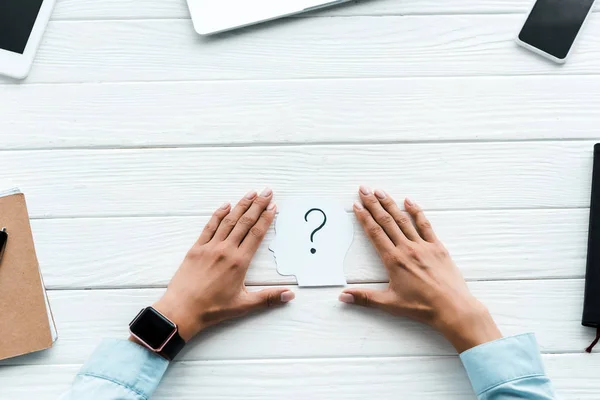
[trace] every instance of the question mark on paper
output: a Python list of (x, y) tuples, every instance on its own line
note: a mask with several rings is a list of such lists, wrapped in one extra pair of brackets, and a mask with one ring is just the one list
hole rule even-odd
[[(320, 209), (316, 208), (313, 208), (308, 211), (305, 215), (305, 221), (308, 222), (308, 216), (313, 212), (317, 211), (323, 214), (323, 219), (324, 217), (322, 224), (312, 231), (310, 238), (312, 244), (313, 242), (314, 244), (314, 237), (316, 233), (322, 229), (325, 225), (327, 221), (327, 217), (325, 213), (325, 212)], [(315, 248), (311, 248), (310, 252), (314, 254), (316, 253), (316, 249)]]

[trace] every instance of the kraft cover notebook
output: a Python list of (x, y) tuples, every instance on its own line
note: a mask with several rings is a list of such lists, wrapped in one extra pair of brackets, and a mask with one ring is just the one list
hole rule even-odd
[(43, 283), (36, 254), (24, 195), (17, 188), (4, 191), (0, 191), (0, 228), (6, 228), (8, 239), (0, 265), (0, 360), (38, 351), (51, 347), (57, 337), (55, 326)]

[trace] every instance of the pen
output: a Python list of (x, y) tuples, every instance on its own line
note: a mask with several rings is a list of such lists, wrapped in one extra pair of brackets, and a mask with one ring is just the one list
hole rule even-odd
[(2, 228), (2, 230), (0, 232), (0, 262), (1, 264), (2, 260), (6, 246), (8, 238), (8, 234), (6, 230), (6, 228)]

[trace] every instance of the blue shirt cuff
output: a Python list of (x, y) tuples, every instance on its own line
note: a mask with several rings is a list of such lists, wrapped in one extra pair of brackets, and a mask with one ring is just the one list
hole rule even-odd
[(486, 343), (463, 352), (460, 356), (474, 390), (478, 396), (495, 387), (505, 383), (525, 378), (545, 375), (543, 366), (537, 342), (533, 334), (525, 334), (509, 337)]
[(106, 380), (124, 387), (145, 398), (150, 398), (160, 382), (169, 365), (167, 360), (143, 347), (128, 340), (121, 340), (107, 339), (102, 342), (77, 375), (82, 376), (89, 376)]

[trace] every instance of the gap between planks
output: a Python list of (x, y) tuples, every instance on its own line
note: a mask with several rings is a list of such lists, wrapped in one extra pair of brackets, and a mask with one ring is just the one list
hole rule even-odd
[(29, 147), (10, 149), (0, 149), (0, 153), (7, 152), (40, 151), (54, 151), (105, 150), (157, 150), (188, 149), (219, 148), (257, 148), (290, 147), (331, 146), (339, 147), (369, 145), (389, 145), (412, 144), (483, 144), (487, 143), (491, 144), (522, 143), (530, 142), (534, 143), (557, 142), (587, 142), (596, 140), (600, 140), (600, 134), (597, 139), (590, 139), (589, 137), (571, 138), (563, 140), (558, 140), (554, 138), (507, 139), (506, 140), (492, 139), (456, 139), (458, 140), (445, 139), (437, 140), (433, 139), (415, 140), (395, 140), (351, 141), (340, 141), (282, 142), (238, 142), (234, 143), (174, 144), (166, 145), (162, 144), (142, 146), (138, 145), (129, 146), (125, 145), (113, 146), (109, 145), (60, 147)]
[[(147, 213), (145, 214), (126, 214), (128, 215), (114, 214), (86, 215), (87, 214), (73, 215), (66, 215), (54, 214), (50, 216), (33, 216), (29, 220), (66, 220), (87, 219), (94, 220), (99, 219), (124, 218), (167, 218), (172, 217), (176, 218), (195, 217), (209, 217), (213, 213)], [(566, 207), (525, 207), (503, 208), (455, 208), (449, 209), (427, 208), (425, 212), (474, 212), (497, 211), (534, 211), (539, 210), (548, 211), (557, 210), (555, 211), (574, 210), (589, 210), (589, 207), (583, 206), (570, 206)], [(348, 214), (353, 215), (352, 211), (346, 210)]]
[[(107, 291), (130, 290), (141, 290), (166, 289), (168, 285), (125, 285), (123, 286), (99, 286), (89, 287), (67, 286), (54, 286), (46, 290), (47, 292), (74, 291)], [(465, 282), (511, 282), (515, 283), (520, 282), (543, 281), (575, 281), (582, 280), (582, 276), (572, 275), (574, 276), (558, 277), (549, 276), (508, 278), (465, 278)], [(245, 287), (286, 287), (292, 290), (300, 288), (297, 284), (292, 285), (273, 282), (252, 282), (250, 283), (245, 283)], [(389, 283), (389, 280), (366, 280), (360, 281), (348, 280), (347, 286), (357, 286)], [(344, 288), (340, 286), (340, 291)]]

